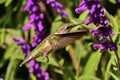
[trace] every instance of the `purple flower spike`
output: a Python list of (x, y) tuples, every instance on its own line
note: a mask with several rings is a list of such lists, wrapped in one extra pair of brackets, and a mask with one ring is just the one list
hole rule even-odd
[(35, 60), (31, 60), (29, 63), (32, 68), (35, 64)]
[(47, 72), (43, 72), (45, 71), (41, 68), (40, 67), (38, 63), (34, 60), (33, 59), (30, 63), (30, 67), (31, 66), (29, 70), (30, 73), (34, 73), (38, 79), (43, 80), (49, 80), (49, 74)]
[(76, 14), (77, 13), (80, 13), (86, 10), (87, 10), (87, 6), (85, 5), (85, 1), (83, 0), (79, 5), (79, 7), (75, 9)]
[(55, 2), (55, 0), (46, 0), (47, 4)]
[(32, 67), (30, 67), (29, 70), (30, 73), (33, 73), (34, 72), (34, 68)]
[(79, 7), (75, 9), (75, 12), (78, 13), (82, 12), (88, 9), (89, 11), (89, 18), (84, 22), (87, 24), (94, 23), (97, 27), (99, 24), (106, 25), (108, 22), (104, 15), (104, 10), (102, 6), (100, 4), (99, 0), (83, 0), (79, 5)]
[(25, 30), (25, 31), (30, 29), (32, 26), (32, 24), (28, 24), (23, 26), (23, 30)]
[(30, 52), (30, 48), (31, 49), (29, 45), (27, 44), (26, 44), (25, 40), (20, 39), (17, 37), (13, 37), (13, 40), (18, 43), (18, 45), (22, 46), (22, 51), (25, 55), (26, 58)]
[(39, 6), (38, 5), (34, 5), (31, 10), (33, 12), (37, 12), (39, 10)]
[(113, 41), (107, 40), (106, 41), (100, 44), (94, 44), (93, 47), (95, 49), (100, 48), (100, 52), (102, 53), (108, 49), (110, 49), (110, 51), (116, 51), (117, 50), (117, 46)]
[(49, 78), (50, 78), (48, 73), (47, 72), (43, 75), (45, 75), (45, 80), (49, 80)]
[(5, 80), (2, 78), (0, 78), (0, 80)]
[(99, 36), (99, 40), (103, 40), (102, 39), (107, 37), (108, 36), (113, 36), (114, 32), (113, 33), (112, 29), (110, 25), (106, 26), (99, 27), (97, 30), (90, 30), (90, 31), (93, 36), (97, 36), (98, 35)]
[(38, 44), (34, 41), (35, 42), (32, 42), (31, 46), (34, 47)]
[(37, 63), (35, 66), (36, 71), (38, 68), (39, 70), (39, 65)]
[(13, 39), (14, 41), (18, 42), (19, 40), (19, 38), (14, 36)]
[(67, 11), (63, 11), (62, 8), (63, 8), (62, 4), (54, 0), (46, 0), (47, 4), (50, 4), (52, 8), (55, 8), (56, 10), (61, 16), (63, 18), (67, 16), (68, 16), (68, 15)]
[[(108, 21), (105, 16), (104, 13), (104, 9), (100, 3), (99, 0), (82, 0), (80, 4), (79, 3), (79, 7), (75, 9), (76, 14), (77, 13), (80, 13), (86, 10), (89, 10), (89, 16), (87, 20), (86, 19), (85, 24), (87, 24), (87, 25), (91, 23), (93, 23), (97, 26), (102, 25), (102, 27), (100, 27), (96, 30), (90, 30), (90, 33), (94, 36), (98, 36), (100, 41), (101, 40), (102, 40), (109, 36), (109, 37), (113, 36), (114, 32), (113, 33), (112, 28), (109, 24), (108, 26)], [(108, 49), (108, 47), (111, 51), (116, 50), (117, 50), (117, 46), (116, 45), (113, 41), (107, 40), (102, 43), (100, 44), (94, 44), (93, 47), (94, 49), (99, 48), (100, 48), (100, 52), (102, 53)]]
[(61, 13), (61, 17), (63, 18), (67, 16), (68, 14), (68, 12), (67, 11), (63, 11), (63, 13)]
[[(29, 17), (30, 19), (28, 24), (24, 26), (23, 25), (23, 30), (29, 30), (32, 26), (34, 27), (35, 35), (33, 38), (33, 42), (30, 44), (26, 44), (26, 41), (18, 38), (16, 37), (13, 38), (14, 41), (18, 43), (18, 45), (22, 46), (22, 50), (25, 55), (26, 58), (29, 54), (30, 54), (31, 50), (32, 49), (38, 45), (46, 36), (45, 32), (46, 28), (45, 30), (44, 19), (44, 14), (42, 13), (41, 12), (39, 8), (39, 6), (37, 2), (39, 2), (42, 0), (28, 0), (28, 1), (24, 9), (24, 11), (30, 11), (30, 15)], [(40, 67), (38, 63), (34, 60), (33, 60), (29, 62), (30, 65), (29, 72), (34, 74), (37, 78), (37, 80), (49, 80), (50, 78), (48, 73), (47, 72), (43, 72), (45, 71), (41, 68)], [(59, 7), (60, 9), (61, 5), (59, 3), (59, 5), (57, 4)]]
[(24, 9), (25, 12), (26, 10), (26, 12), (30, 10), (32, 4), (33, 6), (33, 3), (34, 5), (33, 0), (28, 0), (28, 1)]
[(120, 3), (120, 0), (117, 0), (118, 3)]
[(105, 47), (101, 44), (94, 44), (93, 47), (95, 49), (99, 48), (101, 53), (102, 53), (108, 48)]

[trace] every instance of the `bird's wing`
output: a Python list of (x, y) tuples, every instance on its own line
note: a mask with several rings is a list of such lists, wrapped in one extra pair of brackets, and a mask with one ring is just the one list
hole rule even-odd
[(67, 45), (73, 43), (73, 42), (81, 37), (89, 31), (85, 31), (77, 30), (77, 31), (66, 33), (60, 34), (56, 34), (57, 36), (61, 36), (61, 38), (59, 39), (57, 44), (53, 46), (53, 50), (57, 50), (61, 48), (63, 48)]

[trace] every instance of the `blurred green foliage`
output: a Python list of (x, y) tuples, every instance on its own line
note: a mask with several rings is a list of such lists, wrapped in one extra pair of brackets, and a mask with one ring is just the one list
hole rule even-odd
[[(75, 42), (74, 44), (70, 45), (63, 49), (54, 52), (49, 54), (50, 61), (49, 63), (45, 63), (41, 58), (41, 57), (37, 59), (37, 60), (44, 69), (48, 72), (49, 72), (51, 80), (119, 80), (117, 69), (115, 53), (109, 51), (102, 54), (101, 54), (99, 50), (95, 50), (92, 48), (92, 44), (97, 43), (98, 39), (93, 37), (89, 34), (83, 37)], [(26, 0), (0, 0), (0, 77), (4, 78), (6, 80), (36, 80), (36, 78), (33, 74), (29, 73), (28, 72), (29, 65), (26, 65), (22, 67), (19, 67), (19, 65), (24, 58), (24, 55), (22, 54), (21, 47), (16, 44), (12, 39), (15, 36), (29, 41), (32, 42), (34, 32), (32, 29), (28, 31), (24, 31), (22, 30), (22, 26), (28, 23), (29, 17), (29, 13), (25, 13), (24, 11), (24, 7), (26, 3)], [(54, 9), (53, 9), (43, 1), (44, 4), (49, 14), (49, 18), (51, 18), (50, 22), (46, 16), (45, 23), (47, 27), (46, 27), (48, 31), (47, 34), (50, 34), (54, 32), (60, 24), (71, 22), (69, 23), (77, 23), (82, 22), (86, 20), (88, 16), (88, 11), (86, 11), (80, 14), (81, 15), (75, 14), (75, 8), (78, 7), (79, 3), (82, 0), (57, 0), (63, 4), (65, 10), (67, 10), (69, 14), (65, 19), (61, 19), (60, 15), (57, 14)], [(120, 41), (119, 37), (120, 17), (120, 7), (118, 3), (116, 3), (116, 0), (106, 0), (102, 2), (106, 9), (107, 9), (111, 16), (112, 21), (109, 22), (113, 27), (115, 34), (112, 39), (118, 44), (118, 52), (120, 55)], [(79, 27), (85, 27), (89, 29), (93, 28), (97, 28), (92, 24), (88, 25), (83, 25)], [(70, 49), (74, 50), (73, 51), (72, 56), (70, 54)], [(75, 60), (70, 57), (74, 56)], [(107, 6), (109, 2), (111, 6)], [(114, 7), (115, 9), (113, 14), (113, 11)], [(26, 35), (27, 35), (27, 39), (26, 39)], [(112, 5), (113, 8), (111, 8)]]

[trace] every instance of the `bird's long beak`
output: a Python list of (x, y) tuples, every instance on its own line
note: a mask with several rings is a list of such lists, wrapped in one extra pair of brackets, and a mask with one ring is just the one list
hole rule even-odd
[(73, 24), (73, 25), (69, 27), (73, 27), (72, 28), (79, 25), (84, 24), (84, 22), (80, 22), (82, 23)]

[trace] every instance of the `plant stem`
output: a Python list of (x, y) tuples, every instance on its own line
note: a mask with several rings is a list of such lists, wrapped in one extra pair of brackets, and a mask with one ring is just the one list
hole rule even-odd
[(114, 22), (114, 20), (113, 20), (111, 15), (109, 14), (105, 8), (104, 7), (104, 11), (106, 16), (109, 21), (110, 19), (110, 22), (114, 25), (115, 25)]
[[(120, 59), (118, 54), (117, 51), (114, 51), (115, 55), (117, 59), (118, 67), (118, 73), (120, 79), (120, 60), (118, 59)], [(113, 20), (111, 15), (109, 14), (105, 8), (104, 9), (105, 13), (107, 18), (111, 21), (113, 25), (115, 25), (114, 20)], [(110, 40), (113, 41), (111, 36), (109, 35)]]
[(46, 7), (42, 1), (38, 3), (38, 4), (40, 8), (41, 12), (43, 12), (47, 18), (47, 19), (50, 24), (54, 21), (53, 20), (50, 16), (46, 8)]
[(118, 65), (117, 64), (118, 67), (118, 71), (119, 77), (120, 79), (120, 62), (119, 57), (117, 51), (114, 51), (116, 56)]
[(70, 56), (72, 60), (73, 65), (76, 71), (78, 71), (78, 65), (77, 67), (78, 63), (78, 59), (76, 55), (75, 56), (75, 52), (72, 46), (73, 45), (69, 45), (69, 47), (68, 51)]

